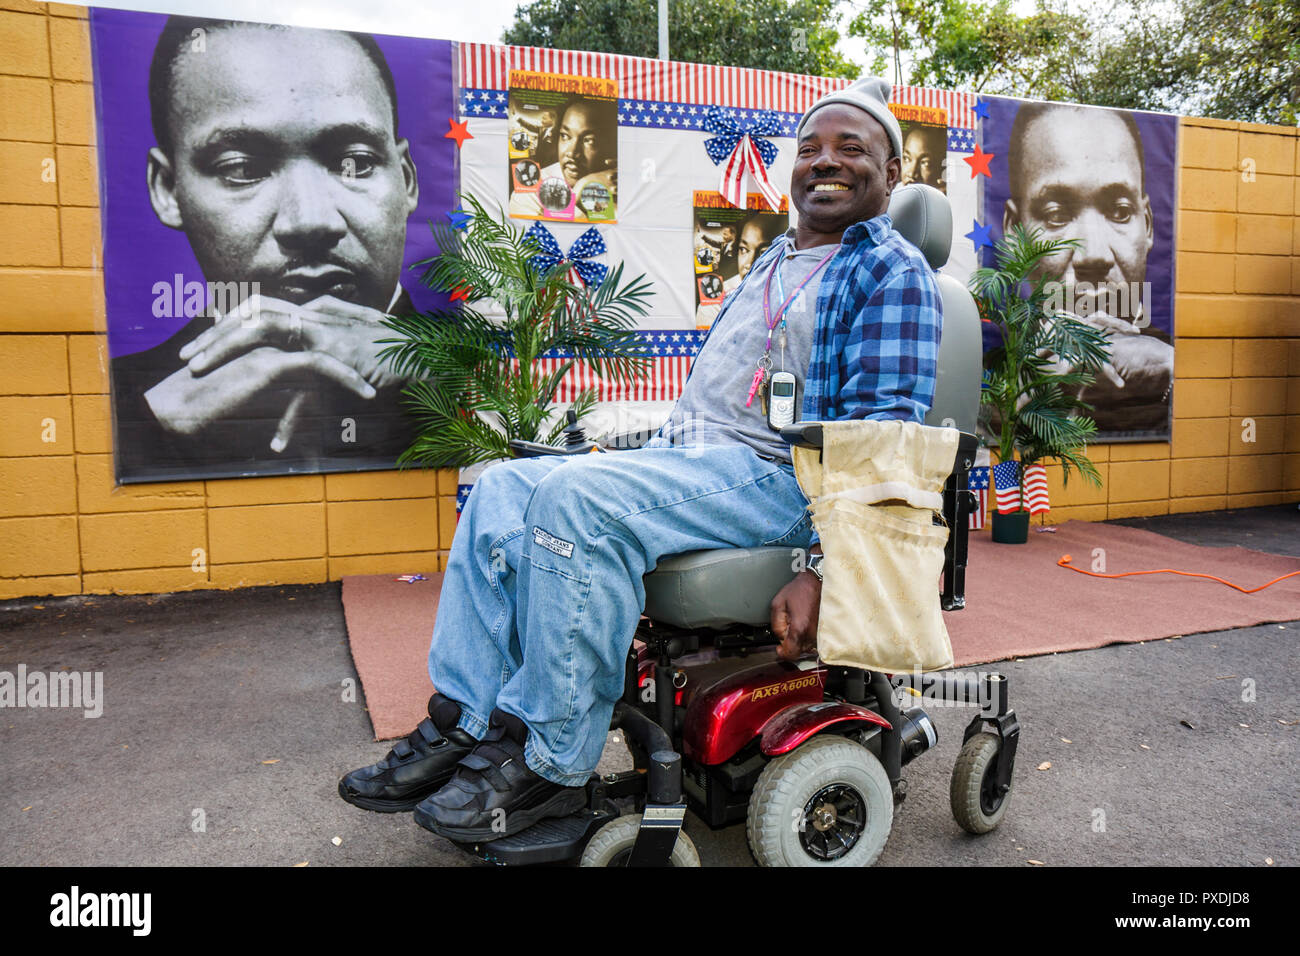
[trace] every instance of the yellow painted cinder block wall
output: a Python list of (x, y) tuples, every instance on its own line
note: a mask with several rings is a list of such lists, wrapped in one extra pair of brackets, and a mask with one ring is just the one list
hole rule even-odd
[(455, 524), (456, 473), (417, 471), (113, 486), (102, 285), (91, 62), (85, 7), (0, 0), (0, 424), (0, 599), (47, 594), (162, 591), (328, 581), (353, 573), (395, 573), (438, 570), (443, 564)]
[(1181, 121), (1175, 364), (1172, 443), (1094, 445), (1089, 451), (1106, 481), (1100, 490), (1074, 479), (1063, 489), (1059, 467), (1048, 467), (1053, 520), (1113, 518), (1256, 506), (1300, 500), (1300, 140), (1295, 129), (1186, 117)]
[[(413, 471), (113, 486), (98, 205), (89, 42), (85, 7), (0, 0), (0, 431), (0, 599), (51, 594), (166, 591), (335, 580), (345, 574), (427, 571), (442, 567), (455, 525), (455, 473)], [(1295, 130), (1193, 119), (1182, 122), (1174, 442), (1099, 446), (1090, 449), (1106, 482), (1100, 490), (1076, 481), (1062, 489), (1059, 468), (1049, 468), (1054, 520), (1095, 519), (1266, 504), (1300, 499), (1300, 194)], [(1254, 420), (1254, 442), (1244, 441), (1246, 418)]]

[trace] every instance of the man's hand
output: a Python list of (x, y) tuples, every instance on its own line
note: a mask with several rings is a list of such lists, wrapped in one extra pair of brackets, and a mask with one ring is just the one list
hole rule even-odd
[[(167, 431), (186, 436), (195, 436), (215, 421), (245, 415), (269, 418), (285, 414), (286, 407), (270, 408), (270, 403), (277, 399), (284, 406), (280, 389), (298, 382), (330, 380), (364, 399), (374, 398), (375, 390), (357, 371), (330, 355), (319, 352), (285, 352), (274, 348), (260, 347), (225, 362), (202, 377), (195, 376), (188, 367), (183, 367), (145, 393), (145, 398), (158, 421)], [(278, 451), (288, 443), (288, 435), (268, 435), (265, 439), (270, 446), (274, 438), (280, 438)], [(264, 394), (274, 388), (272, 395)]]
[(211, 374), (214, 370), (255, 349), (269, 347), (288, 352), (315, 352), (330, 356), (353, 369), (376, 389), (395, 384), (401, 381), (379, 357), (382, 348), (376, 341), (387, 331), (381, 323), (385, 315), (375, 310), (326, 295), (301, 306), (258, 294), (250, 298), (182, 349), (179, 357), (187, 362), (190, 373), (197, 378)]
[[(806, 570), (801, 572), (789, 583), (781, 589), (771, 602), (771, 630), (782, 641), (777, 650), (777, 658), (792, 662), (807, 654), (816, 652), (822, 581), (811, 571)], [(815, 545), (811, 553), (821, 553), (820, 545)]]

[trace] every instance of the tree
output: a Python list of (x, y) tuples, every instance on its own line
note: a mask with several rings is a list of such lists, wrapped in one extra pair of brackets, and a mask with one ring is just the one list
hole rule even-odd
[(1131, 109), (1159, 110), (1227, 119), (1295, 125), (1300, 97), (1300, 5), (1293, 0), (1113, 0), (1109, 4), (1086, 6), (1075, 0), (1038, 0), (1036, 10), (1023, 16), (1012, 10), (1010, 0), (867, 0), (854, 3), (848, 34), (866, 38), (875, 71), (883, 72), (892, 61), (895, 82)]
[(1197, 93), (1191, 98), (1195, 115), (1295, 126), (1300, 108), (1300, 6), (1293, 0), (1182, 0), (1183, 36), (1191, 38), (1189, 56)]
[[(865, 38), (870, 46), (885, 51), (872, 62), (879, 71), (887, 59), (894, 63), (894, 82), (963, 90), (1058, 99), (1063, 90), (1056, 79), (1064, 51), (1088, 28), (1082, 18), (1051, 7), (1047, 0), (1040, 0), (1038, 10), (1022, 17), (1012, 10), (1010, 0), (996, 0), (992, 4), (981, 0), (872, 0), (865, 6), (853, 4), (859, 11), (849, 23), (848, 34)], [(904, 52), (912, 64), (905, 78), (902, 68)]]
[(1197, 59), (1180, 12), (1167, 0), (1119, 0), (1091, 12), (1087, 34), (1075, 40), (1061, 63), (1062, 99), (1074, 102), (1128, 109), (1197, 113), (1193, 95), (1197, 72)]
[[(670, 54), (674, 60), (857, 79), (860, 68), (837, 52), (840, 0), (671, 0), (669, 7)], [(518, 9), (514, 24), (503, 33), (502, 43), (656, 57), (658, 44), (657, 0), (537, 0)]]

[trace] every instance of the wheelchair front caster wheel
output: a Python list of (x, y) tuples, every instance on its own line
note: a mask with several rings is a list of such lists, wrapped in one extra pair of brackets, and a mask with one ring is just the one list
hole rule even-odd
[(1010, 791), (999, 793), (996, 786), (996, 764), (1002, 740), (995, 734), (984, 732), (971, 737), (963, 746), (953, 770), (950, 791), (951, 808), (956, 821), (965, 830), (973, 834), (987, 833), (997, 827), (1005, 813), (1010, 799)]
[(763, 770), (751, 796), (747, 820), (747, 836), (752, 853), (760, 866), (869, 866), (875, 862), (883, 850), (892, 825), (893, 797), (888, 777), (877, 758), (862, 745), (841, 737), (815, 737), (790, 753), (774, 759)]
[[(641, 816), (630, 814), (619, 817), (603, 826), (590, 840), (578, 864), (583, 867), (619, 867), (627, 865), (641, 822)], [(680, 831), (670, 858), (670, 865), (674, 867), (701, 867), (701, 861), (692, 840), (684, 831)]]

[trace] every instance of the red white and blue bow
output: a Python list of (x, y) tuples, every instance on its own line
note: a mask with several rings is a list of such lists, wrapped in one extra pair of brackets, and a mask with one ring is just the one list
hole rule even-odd
[(769, 181), (766, 168), (776, 160), (777, 147), (763, 137), (779, 135), (782, 131), (779, 118), (773, 111), (759, 111), (750, 123), (739, 122), (724, 108), (713, 106), (706, 110), (703, 129), (718, 135), (705, 141), (705, 148), (715, 165), (722, 165), (719, 191), (731, 205), (746, 209), (743, 182), (747, 171), (772, 210), (780, 209), (782, 192)]
[(575, 272), (583, 284), (594, 288), (602, 283), (608, 271), (608, 266), (586, 260), (592, 257), (604, 254), (607, 250), (603, 239), (596, 228), (589, 228), (572, 245), (567, 255), (563, 253), (556, 239), (545, 226), (538, 221), (525, 233), (542, 249), (542, 253), (534, 256), (530, 261), (538, 271), (543, 273), (565, 261), (570, 267), (570, 278)]

